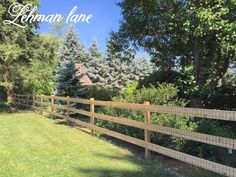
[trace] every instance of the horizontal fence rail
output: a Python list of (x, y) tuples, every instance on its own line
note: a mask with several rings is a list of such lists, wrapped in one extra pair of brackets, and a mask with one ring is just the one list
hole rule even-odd
[[(76, 98), (54, 96), (36, 95), (32, 95), (14, 94), (14, 103), (17, 105), (21, 105), (38, 110), (41, 114), (46, 113), (70, 121), (86, 128), (90, 129), (92, 134), (96, 131), (101, 133), (127, 142), (145, 148), (145, 158), (150, 158), (150, 152), (153, 151), (178, 160), (212, 171), (216, 173), (228, 176), (236, 177), (236, 168), (231, 167), (193, 156), (155, 144), (151, 143), (151, 139), (150, 132), (153, 132), (186, 139), (233, 150), (236, 150), (236, 140), (234, 139), (216, 136), (174, 128), (159, 125), (150, 123), (150, 114), (151, 112), (177, 115), (182, 116), (199, 117), (209, 119), (228, 121), (232, 121), (236, 122), (236, 111), (215, 110), (174, 107), (151, 105), (147, 102), (143, 104), (138, 104), (119, 102), (103, 101), (99, 101), (92, 99), (89, 100)], [(102, 106), (142, 111), (144, 115), (144, 122), (137, 121), (118, 117), (95, 113), (95, 106)], [(95, 124), (95, 119), (97, 119), (141, 129), (144, 131), (144, 140), (125, 135), (117, 132), (100, 127)], [(90, 122), (86, 122), (70, 117), (71, 112), (90, 117)], [(90, 105), (90, 111), (81, 110), (73, 107), (71, 103), (76, 103)], [(64, 110), (65, 114), (64, 115), (57, 112), (57, 110)], [(61, 105), (57, 104), (57, 101), (63, 101), (65, 105)]]

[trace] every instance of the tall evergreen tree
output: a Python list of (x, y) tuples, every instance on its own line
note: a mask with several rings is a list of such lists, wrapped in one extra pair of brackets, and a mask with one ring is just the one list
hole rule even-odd
[(116, 45), (114, 45), (110, 42), (107, 43), (107, 60), (104, 59), (99, 51), (99, 48), (97, 43), (94, 39), (89, 49), (89, 56), (86, 63), (87, 73), (89, 77), (96, 86), (105, 88), (110, 89), (116, 89), (121, 90), (131, 83), (139, 81), (145, 77), (152, 73), (153, 69), (152, 65), (144, 59), (140, 58), (141, 59), (136, 59), (128, 60), (129, 56), (126, 52), (127, 56), (124, 55), (123, 51), (117, 52)]
[[(7, 19), (12, 19), (12, 16), (8, 13), (8, 9), (13, 2), (21, 3), (24, 5), (30, 3), (33, 5), (38, 5), (38, 0), (24, 0), (26, 1), (18, 0), (13, 1), (11, 0), (0, 1), (0, 40), (0, 87), (3, 87), (7, 94), (8, 99), (8, 103), (11, 104), (12, 102), (12, 95), (15, 88), (16, 90), (17, 81), (19, 74), (18, 69), (19, 64), (26, 63), (32, 58), (34, 49), (35, 48), (34, 44), (34, 40), (36, 36), (33, 30), (37, 27), (37, 23), (27, 24), (26, 28), (20, 28), (16, 26), (12, 25), (3, 25), (3, 21)], [(21, 21), (17, 21), (18, 24), (26, 25), (21, 23)]]
[(65, 36), (62, 44), (60, 47), (58, 56), (59, 58), (59, 62), (58, 66), (56, 70), (56, 95), (65, 96), (75, 96), (78, 92), (79, 88), (81, 87), (79, 77), (78, 70), (76, 67), (76, 61), (78, 61), (83, 62), (81, 60), (83, 59), (84, 55), (83, 51), (83, 47), (79, 41), (78, 36), (75, 29), (74, 28), (70, 28)]
[(109, 38), (107, 42), (107, 59), (110, 60), (114, 58), (120, 58), (120, 60), (127, 61), (131, 61), (133, 60), (135, 56), (135, 52), (134, 51), (129, 45), (130, 44), (125, 43), (119, 35), (119, 34), (112, 31), (110, 34)]
[(120, 38), (117, 33), (112, 32), (110, 36), (110, 38), (107, 43), (107, 63), (109, 76), (107, 79), (107, 87), (122, 89), (128, 85), (128, 84), (139, 81), (153, 72), (153, 66), (148, 62), (144, 59), (140, 58), (141, 59), (136, 59), (134, 55), (134, 52), (132, 52), (131, 48), (128, 47), (128, 44), (124, 45), (127, 47), (122, 46), (122, 42)]
[(89, 78), (90, 78), (93, 83), (94, 84), (100, 87), (105, 87), (107, 83), (106, 77), (107, 78), (108, 77), (107, 68), (105, 60), (102, 58), (102, 54), (100, 53), (98, 45), (96, 40), (93, 40), (89, 49), (89, 53), (88, 56), (89, 56), (85, 65), (87, 69), (87, 74)]
[(107, 79), (107, 87), (114, 88), (122, 90), (123, 89), (128, 85), (132, 83), (137, 82), (143, 79), (148, 76), (153, 72), (155, 67), (152, 65), (146, 60), (142, 58), (135, 59), (131, 61), (124, 61), (120, 60), (120, 58), (115, 57), (108, 61), (107, 60), (109, 77)]
[(130, 80), (134, 81), (132, 82), (137, 82), (144, 79), (146, 77), (150, 75), (156, 70), (158, 69), (154, 66), (155, 65), (150, 63), (150, 62), (143, 58), (136, 58), (131, 62), (129, 68), (130, 66)]
[(85, 53), (83, 44), (80, 41), (77, 33), (74, 27), (70, 27), (65, 36), (63, 40), (63, 45), (60, 46), (58, 56), (60, 61), (69, 59), (73, 59), (78, 63), (83, 63), (85, 59), (86, 55)]
[(93, 39), (90, 47), (89, 48), (89, 55), (92, 57), (101, 58), (102, 56), (100, 50), (99, 52), (99, 47), (97, 42), (96, 39)]
[(75, 63), (73, 59), (68, 59), (61, 61), (60, 64), (56, 70), (56, 79), (57, 77), (56, 84), (56, 95), (61, 96), (68, 96), (73, 97), (77, 94), (80, 87), (79, 76), (78, 78), (77, 72), (77, 68), (75, 67)]
[(108, 69), (109, 75), (109, 76), (107, 80), (107, 87), (112, 88), (118, 89), (120, 90), (124, 88), (127, 85), (132, 82), (130, 79), (131, 78), (130, 76), (131, 72), (129, 62), (127, 61), (121, 61), (121, 59), (116, 57), (113, 58), (107, 62), (109, 70)]

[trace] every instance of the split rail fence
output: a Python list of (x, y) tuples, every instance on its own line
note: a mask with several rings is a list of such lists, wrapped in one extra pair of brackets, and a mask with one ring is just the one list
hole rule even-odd
[[(68, 120), (86, 128), (90, 129), (92, 134), (96, 131), (114, 138), (116, 138), (124, 141), (145, 148), (145, 157), (146, 159), (150, 158), (151, 151), (156, 152), (192, 165), (226, 176), (236, 177), (236, 168), (224, 165), (207, 160), (174, 150), (152, 143), (150, 136), (150, 132), (153, 132), (182, 138), (215, 146), (221, 147), (235, 151), (236, 149), (236, 139), (232, 139), (195, 132), (162, 126), (155, 124), (151, 124), (150, 117), (151, 112), (162, 113), (184, 116), (199, 117), (209, 119), (236, 122), (236, 111), (215, 110), (207, 109), (184, 108), (180, 107), (170, 107), (154, 105), (150, 105), (148, 101), (143, 104), (137, 104), (120, 102), (102, 101), (98, 101), (91, 98), (90, 100), (66, 97), (38, 95), (30, 95), (14, 94), (14, 101), (16, 105), (22, 105), (27, 106), (39, 111), (42, 115), (44, 112), (51, 115)], [(142, 122), (95, 113), (95, 106), (101, 106), (126, 109), (132, 110), (143, 111), (144, 117), (144, 122)], [(97, 126), (95, 120), (97, 119), (141, 129), (144, 131), (144, 139), (139, 139), (113, 131)], [(76, 113), (90, 117), (90, 122), (86, 122), (81, 120), (70, 117), (70, 114), (64, 114), (58, 113), (57, 109), (64, 110), (68, 113)], [(90, 105), (90, 112), (72, 107), (70, 103), (76, 103)], [(64, 101), (67, 105), (60, 105), (56, 103), (59, 101)]]

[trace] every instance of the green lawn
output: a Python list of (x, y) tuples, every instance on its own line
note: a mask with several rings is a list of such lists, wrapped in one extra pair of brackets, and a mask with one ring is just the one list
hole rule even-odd
[(32, 113), (24, 113), (20, 114), (4, 114), (0, 115), (0, 176), (3, 177), (159, 177), (174, 176), (171, 175), (147, 161), (135, 157), (129, 152), (107, 142), (70, 127), (57, 124), (55, 120), (51, 120), (39, 115)]

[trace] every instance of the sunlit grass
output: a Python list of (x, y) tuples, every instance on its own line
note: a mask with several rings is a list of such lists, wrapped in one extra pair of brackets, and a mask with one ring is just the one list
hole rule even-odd
[(95, 137), (89, 135), (76, 129), (63, 125), (56, 124), (56, 120), (51, 120), (39, 115), (32, 113), (24, 113), (20, 114), (6, 114), (0, 115), (0, 176), (3, 177), (82, 177), (156, 177), (162, 177), (173, 176), (168, 174), (159, 168), (147, 161), (135, 157), (129, 152), (116, 146)]

